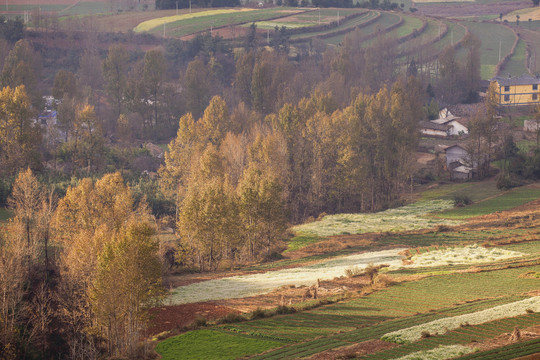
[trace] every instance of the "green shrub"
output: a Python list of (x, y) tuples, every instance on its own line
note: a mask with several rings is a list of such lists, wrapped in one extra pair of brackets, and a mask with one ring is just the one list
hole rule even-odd
[(262, 309), (258, 308), (256, 310), (251, 313), (251, 319), (259, 319), (267, 317), (267, 313)]
[(470, 205), (472, 202), (471, 198), (467, 195), (459, 194), (454, 196), (454, 206), (458, 207), (462, 207), (468, 205)]

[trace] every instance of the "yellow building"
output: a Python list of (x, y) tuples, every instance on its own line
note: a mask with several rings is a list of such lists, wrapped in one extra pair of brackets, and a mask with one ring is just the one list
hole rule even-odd
[(535, 77), (528, 74), (524, 74), (518, 77), (506, 77), (496, 76), (490, 80), (492, 82), (496, 82), (497, 86), (498, 104), (504, 106), (508, 106), (531, 105), (540, 104), (540, 77)]

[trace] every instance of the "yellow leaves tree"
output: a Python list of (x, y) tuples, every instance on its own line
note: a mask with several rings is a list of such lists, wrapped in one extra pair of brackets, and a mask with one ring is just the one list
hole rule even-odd
[[(66, 195), (59, 203), (53, 221), (56, 238), (63, 246), (61, 260), (63, 296), (63, 317), (73, 331), (73, 336), (69, 340), (73, 353), (89, 351), (88, 345), (93, 343), (92, 329), (107, 329), (106, 318), (98, 314), (92, 297), (97, 285), (101, 286), (101, 299), (113, 296), (110, 292), (115, 290), (112, 283), (107, 289), (104, 283), (97, 280), (100, 276), (104, 276), (100, 267), (105, 252), (117, 249), (115, 243), (124, 244), (119, 249), (119, 254), (114, 254), (116, 260), (144, 250), (133, 250), (129, 246), (140, 246), (150, 252), (145, 255), (155, 259), (157, 252), (154, 243), (150, 240), (153, 220), (145, 203), (136, 204), (130, 189), (125, 185), (122, 176), (118, 173), (106, 175), (94, 183), (89, 179), (84, 179), (76, 186), (68, 188)], [(131, 349), (131, 345), (127, 346), (125, 338), (118, 341), (107, 334), (110, 354), (123, 353)], [(131, 326), (129, 321), (119, 323), (120, 331), (130, 334), (132, 342), (138, 342), (138, 332), (125, 330), (127, 325)], [(147, 264), (135, 261), (129, 271), (134, 274), (138, 271), (145, 271)], [(132, 315), (137, 317), (145, 315), (144, 304), (140, 303), (138, 308), (133, 311)], [(147, 301), (133, 296), (127, 292), (126, 296), (134, 301)], [(138, 287), (148, 283), (131, 284), (133, 292)], [(78, 332), (86, 336), (85, 341), (80, 341)], [(141, 228), (133, 227), (132, 224), (141, 224)], [(139, 321), (137, 326), (144, 326), (143, 322)], [(148, 292), (153, 294), (153, 290), (147, 287)]]
[[(271, 175), (260, 170), (255, 164), (246, 169), (242, 179), (238, 187), (238, 198), (240, 219), (242, 222), (242, 233), (245, 239), (245, 245), (250, 261), (259, 258), (263, 255), (270, 257), (272, 248), (276, 242), (282, 238), (287, 227), (287, 215), (285, 209), (285, 201), (283, 188), (279, 180)], [(261, 254), (264, 247), (265, 254)]]
[(122, 227), (104, 247), (98, 258), (96, 276), (90, 288), (90, 297), (93, 311), (96, 315), (98, 329), (104, 334), (108, 342), (108, 354), (116, 356), (128, 355), (132, 357), (136, 355), (137, 346), (140, 338), (144, 336), (145, 325), (148, 321), (146, 310), (156, 303), (163, 291), (161, 284), (161, 263), (158, 254), (159, 244), (154, 237), (155, 229), (147, 223), (131, 221)]
[(40, 165), (38, 149), (41, 139), (40, 129), (34, 126), (30, 120), (32, 113), (30, 100), (28, 97), (24, 86), (19, 86), (14, 88), (8, 87), (3, 88), (0, 92), (0, 168), (4, 174), (13, 174), (22, 168), (29, 167), (36, 168)]

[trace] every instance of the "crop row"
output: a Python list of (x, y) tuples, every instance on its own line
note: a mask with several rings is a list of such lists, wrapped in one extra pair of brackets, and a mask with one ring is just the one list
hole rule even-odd
[[(373, 324), (366, 323), (357, 329), (336, 334), (322, 338), (289, 345), (264, 354), (257, 357), (257, 359), (273, 359), (293, 357), (306, 356), (322, 351), (317, 350), (320, 346), (324, 346), (325, 350), (352, 343), (359, 343), (365, 341), (379, 338), (386, 333), (400, 329), (428, 322), (449, 316), (454, 316), (464, 313), (468, 313), (505, 303), (513, 301), (521, 298), (515, 297), (492, 299), (474, 302), (451, 307), (434, 312), (430, 312), (404, 318), (390, 319)], [(366, 304), (361, 305), (355, 302), (337, 305), (346, 305), (359, 309), (366, 308), (370, 306), (376, 306), (376, 302), (372, 305)], [(324, 318), (324, 315), (318, 313), (314, 315)], [(297, 328), (300, 332), (308, 328)], [(379, 308), (380, 312), (384, 313), (383, 309)], [(282, 328), (278, 327), (275, 329), (278, 331)], [(400, 306), (399, 305), (399, 300), (394, 301)], [(327, 309), (333, 308), (330, 305)]]
[(527, 327), (537, 323), (540, 319), (540, 314), (534, 313), (506, 319), (498, 320), (476, 326), (466, 326), (438, 336), (431, 336), (416, 342), (403, 345), (399, 347), (387, 350), (369, 356), (366, 358), (372, 360), (396, 358), (419, 351), (433, 349), (440, 345), (467, 344), (485, 339), (492, 338), (511, 331), (517, 326), (521, 328)]
[(519, 357), (540, 353), (540, 338), (531, 340), (517, 343), (509, 345), (486, 351), (479, 352), (460, 357), (455, 360), (507, 360), (514, 359)]

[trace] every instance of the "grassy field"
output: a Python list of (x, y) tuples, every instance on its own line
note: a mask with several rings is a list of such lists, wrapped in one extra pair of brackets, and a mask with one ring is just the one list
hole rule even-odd
[[(230, 336), (233, 343), (242, 343), (247, 338), (253, 341), (250, 354), (265, 352), (254, 359), (294, 359), (309, 356), (327, 350), (378, 339), (387, 334), (407, 328), (446, 325), (438, 334), (366, 356), (367, 359), (394, 359), (412, 354), (424, 354), (429, 351), (445, 351), (440, 346), (464, 345), (485, 340), (512, 331), (515, 326), (525, 328), (540, 321), (540, 312), (527, 313), (530, 303), (538, 301), (525, 294), (538, 288), (538, 278), (526, 274), (540, 274), (540, 243), (538, 237), (540, 230), (525, 224), (516, 228), (481, 228), (469, 230), (452, 230), (406, 234), (387, 234), (380, 237), (378, 245), (383, 246), (403, 244), (412, 247), (419, 246), (415, 259), (421, 267), (415, 268), (409, 267), (386, 271), (385, 275), (395, 279), (413, 276), (418, 280), (397, 283), (366, 296), (358, 297), (353, 294), (340, 302), (297, 313), (212, 327), (208, 330), (194, 331), (184, 338), (176, 337), (169, 341), (170, 354), (184, 355), (182, 348), (188, 349), (187, 358), (201, 349), (208, 349), (221, 342), (208, 336), (207, 331), (213, 331)], [(450, 198), (455, 194), (463, 193), (473, 195), (483, 208), (474, 211), (483, 213), (513, 207), (540, 196), (540, 188), (525, 187), (504, 193), (497, 190), (492, 181), (477, 183), (451, 184), (424, 192), (424, 199)], [(529, 239), (525, 242), (501, 246), (501, 248), (463, 247), (459, 244), (474, 242), (478, 243), (520, 238)], [(439, 259), (447, 256), (461, 258), (470, 257), (474, 262), (466, 264), (456, 261), (446, 264), (421, 264), (419, 259), (431, 257)], [(294, 249), (320, 240), (316, 237), (305, 236), (291, 240)], [(502, 249), (523, 253), (519, 258), (488, 258)], [(454, 326), (459, 319), (463, 319), (470, 325)], [(523, 304), (516, 314), (503, 309), (517, 309), (517, 304)], [(231, 356), (246, 356), (231, 349)], [(489, 359), (493, 352), (488, 352), (479, 359)], [(510, 350), (501, 349), (501, 354), (508, 354)], [(470, 252), (476, 248), (480, 253)], [(483, 259), (473, 260), (479, 255)], [(507, 313), (514, 317), (506, 318)]]
[(223, 9), (203, 11), (196, 13), (171, 16), (149, 20), (137, 25), (133, 31), (138, 32), (162, 33), (165, 26), (167, 36), (183, 36), (223, 26), (232, 25), (236, 25), (272, 19), (278, 17), (289, 14), (305, 12), (305, 10), (282, 8), (277, 9), (264, 9), (260, 10), (246, 9)]
[(156, 347), (156, 351), (161, 355), (163, 360), (186, 359), (235, 359), (239, 357), (262, 352), (268, 349), (282, 345), (282, 343), (274, 340), (254, 339), (253, 337), (229, 334), (213, 330), (200, 330), (196, 332), (189, 332), (176, 337), (170, 338), (160, 343)]
[(492, 198), (467, 206), (444, 211), (436, 216), (446, 219), (467, 219), (472, 217), (484, 215), (499, 211), (508, 210), (534, 200), (540, 198), (540, 189), (536, 187), (521, 187), (502, 194), (496, 197)]
[[(385, 29), (397, 23), (401, 19), (397, 15), (385, 12), (380, 12), (381, 16), (375, 22), (368, 25), (359, 29), (361, 36), (369, 36), (377, 31), (382, 31), (383, 33)], [(346, 34), (342, 34), (334, 37), (331, 37), (324, 40), (327, 44), (331, 44), (335, 45), (342, 42)]]
[(524, 40), (519, 40), (513, 55), (501, 70), (500, 75), (506, 76), (508, 74), (515, 76), (513, 77), (528, 73), (526, 66), (526, 44)]
[[(378, 338), (389, 332), (452, 316), (468, 314), (524, 299), (519, 296), (508, 296), (508, 294), (519, 294), (535, 288), (535, 280), (520, 278), (525, 269), (513, 269), (489, 273), (440, 275), (414, 282), (403, 283), (375, 293), (369, 296), (340, 303), (296, 314), (224, 326), (224, 330), (247, 335), (260, 335), (271, 338), (276, 337), (293, 342), (293, 344), (257, 357), (257, 359), (279, 359), (303, 357), (331, 348)], [(418, 351), (418, 348), (410, 348), (408, 352)], [(540, 269), (536, 266), (530, 269)]]
[[(263, 29), (274, 29), (276, 26), (280, 27), (284, 26), (290, 28), (295, 28), (315, 26), (327, 24), (337, 21), (339, 14), (340, 20), (345, 16), (357, 13), (362, 13), (366, 10), (346, 9), (318, 9), (320, 10), (309, 11), (269, 21), (256, 22), (257, 27)], [(337, 31), (335, 29), (329, 29), (329, 31)], [(345, 25), (348, 22), (342, 21)], [(249, 27), (249, 24), (244, 25)]]
[(107, 2), (86, 2), (82, 1), (77, 3), (76, 5), (60, 12), (60, 15), (85, 15), (106, 14), (116, 10), (115, 8), (111, 8), (110, 4)]
[(427, 228), (434, 227), (438, 225), (455, 225), (458, 223), (446, 222), (440, 222), (434, 219), (429, 219), (424, 215), (434, 212), (442, 211), (453, 207), (453, 202), (445, 200), (432, 200), (425, 202), (420, 202), (397, 208), (375, 213), (345, 214), (329, 215), (318, 221), (308, 223), (293, 227), (292, 231), (304, 235), (314, 235), (323, 237), (328, 236), (344, 234), (357, 234), (375, 232), (382, 232), (389, 231), (393, 232)]
[(324, 239), (318, 236), (312, 235), (300, 235), (292, 238), (288, 243), (287, 250), (285, 250), (285, 253), (291, 251), (293, 251), (298, 250), (307, 246), (318, 242)]
[[(474, 36), (481, 40), (481, 75), (482, 79), (491, 79), (495, 74), (495, 68), (499, 61), (502, 58), (511, 51), (515, 38), (514, 33), (508, 28), (503, 25), (496, 23), (464, 22), (464, 24)], [(500, 58), (499, 57), (499, 43), (501, 47)]]
[[(322, 31), (312, 32), (304, 34), (295, 34), (290, 37), (294, 40), (303, 39), (307, 41), (311, 38), (317, 36), (321, 35), (325, 35), (331, 33), (348, 29), (353, 29), (357, 26), (362, 24), (371, 19), (379, 15), (379, 12), (375, 11), (369, 11), (364, 14), (349, 20), (340, 22), (340, 25), (334, 28)], [(335, 37), (342, 40), (345, 35), (341, 34), (341, 35)], [(323, 41), (327, 42), (328, 38)]]
[[(402, 15), (403, 23), (395, 29), (394, 29), (386, 33), (385, 32), (385, 36), (396, 39), (412, 34), (414, 30), (419, 30), (422, 26), (423, 22), (421, 19), (414, 17), (410, 16)], [(367, 47), (373, 44), (373, 43), (378, 40), (374, 39), (370, 39), (372, 40), (364, 42), (363, 46)]]
[(5, 2), (0, 5), (0, 11), (5, 11), (9, 10), (10, 12), (14, 11), (23, 13), (25, 11), (30, 11), (34, 9), (39, 8), (43, 11), (48, 12), (56, 12), (64, 9), (69, 5), (63, 4), (39, 4), (37, 0), (35, 4), (27, 4), (23, 5), (10, 2), (7, 6)]
[(442, 199), (453, 200), (455, 196), (462, 195), (466, 195), (474, 202), (480, 201), (490, 197), (496, 196), (503, 193), (496, 187), (496, 182), (492, 179), (487, 181), (477, 182), (455, 183), (447, 184), (422, 192), (421, 199), (426, 201), (436, 199)]

